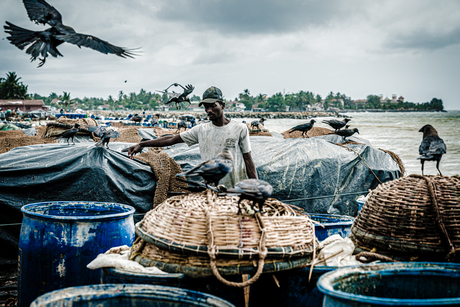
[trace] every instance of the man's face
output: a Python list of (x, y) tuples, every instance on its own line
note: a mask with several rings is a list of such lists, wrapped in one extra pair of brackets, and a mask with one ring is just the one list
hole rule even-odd
[(216, 120), (216, 119), (221, 117), (223, 113), (223, 109), (224, 107), (221, 103), (217, 102), (210, 104), (208, 103), (204, 104), (205, 111), (210, 121)]

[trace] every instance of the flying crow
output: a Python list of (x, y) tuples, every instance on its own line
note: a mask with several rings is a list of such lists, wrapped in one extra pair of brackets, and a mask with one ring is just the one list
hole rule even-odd
[(7, 39), (14, 45), (22, 50), (29, 45), (25, 52), (30, 55), (31, 62), (37, 59), (40, 55), (43, 57), (40, 61), (38, 67), (44, 66), (48, 54), (54, 57), (62, 56), (57, 47), (65, 42), (79, 46), (87, 47), (105, 54), (114, 54), (123, 58), (129, 57), (132, 58), (135, 54), (130, 50), (115, 46), (94, 36), (85, 34), (78, 33), (72, 28), (63, 24), (61, 14), (52, 6), (43, 0), (23, 0), (29, 18), (37, 24), (49, 25), (51, 27), (43, 31), (32, 31), (17, 26), (7, 21), (4, 27), (6, 33), (10, 35)]
[(442, 139), (438, 136), (438, 132), (433, 126), (429, 125), (425, 125), (418, 131), (423, 133), (423, 138), (420, 146), (419, 147), (419, 152), (420, 156), (418, 158), (421, 162), (422, 176), (424, 169), (424, 161), (436, 161), (436, 167), (442, 177), (442, 174), (439, 167), (442, 155), (446, 153), (446, 145)]
[(73, 128), (72, 128), (53, 138), (53, 140), (60, 139), (67, 139), (68, 146), (69, 145), (69, 139), (72, 139), (73, 144), (75, 145), (74, 140), (75, 135), (78, 133), (78, 128), (81, 126), (77, 123), (75, 123)]
[(298, 125), (290, 129), (288, 132), (291, 133), (295, 131), (300, 131), (302, 132), (302, 136), (305, 137), (305, 136), (308, 137), (308, 136), (307, 132), (312, 129), (313, 126), (316, 121), (313, 119), (311, 119), (311, 120), (309, 123)]
[[(174, 103), (177, 109), (181, 109), (181, 107), (185, 105), (183, 104), (186, 103), (191, 104), (190, 100), (187, 96), (192, 93), (194, 89), (194, 87), (190, 84), (189, 84), (184, 87), (178, 83), (174, 83), (168, 87), (165, 91), (157, 91), (166, 94), (171, 98), (164, 104), (167, 105), (171, 103)], [(184, 90), (182, 94), (177, 93), (173, 92), (168, 92), (168, 89), (172, 86), (179, 86)]]

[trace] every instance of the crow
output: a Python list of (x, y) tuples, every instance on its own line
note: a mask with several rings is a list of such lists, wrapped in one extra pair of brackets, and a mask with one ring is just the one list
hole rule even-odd
[[(184, 177), (187, 179), (192, 179), (197, 176), (201, 177), (204, 181), (206, 186), (212, 183), (216, 188), (220, 180), (226, 175), (232, 171), (233, 167), (233, 157), (231, 153), (226, 146), (217, 156), (199, 164), (191, 169), (185, 172), (176, 175), (176, 177)], [(195, 181), (186, 181), (192, 183)]]
[(143, 117), (142, 117), (137, 114), (134, 115), (134, 116), (130, 118), (130, 120), (135, 122), (136, 123), (141, 123), (141, 122), (143, 119)]
[[(190, 84), (189, 84), (184, 87), (178, 83), (174, 83), (168, 87), (165, 91), (157, 91), (166, 94), (171, 98), (164, 104), (167, 105), (171, 103), (174, 103), (177, 109), (181, 109), (181, 108), (184, 104), (186, 102), (190, 105), (191, 103), (189, 97), (188, 99), (188, 95), (192, 93), (194, 89), (194, 87)], [(172, 86), (180, 86), (184, 90), (182, 94), (177, 93), (173, 92), (168, 92), (168, 89)]]
[(38, 67), (42, 67), (45, 63), (47, 56), (50, 55), (54, 57), (63, 56), (58, 50), (57, 47), (65, 42), (77, 45), (79, 47), (87, 47), (105, 54), (114, 54), (123, 58), (133, 58), (136, 54), (131, 50), (115, 46), (94, 36), (85, 34), (78, 33), (72, 28), (63, 24), (61, 14), (52, 6), (43, 0), (23, 0), (29, 18), (37, 24), (49, 25), (51, 27), (43, 31), (33, 31), (19, 27), (7, 21), (4, 27), (6, 33), (10, 35), (7, 39), (14, 45), (22, 50), (27, 46), (26, 53), (31, 55), (30, 62), (36, 60), (40, 55), (43, 57), (40, 61)]
[(251, 124), (251, 129), (255, 129), (254, 128), (258, 130), (259, 133), (261, 130), (259, 126), (260, 123), (263, 127), (263, 124), (265, 120), (266, 119), (262, 118), (258, 121), (252, 121)]
[(312, 129), (313, 126), (316, 121), (313, 119), (311, 119), (311, 120), (309, 123), (298, 125), (290, 129), (288, 132), (291, 133), (295, 131), (300, 131), (302, 132), (302, 136), (305, 137), (305, 136), (308, 137), (308, 136), (307, 132)]
[(177, 126), (177, 131), (180, 132), (180, 129), (183, 128), (186, 130), (187, 129), (187, 125), (186, 125), (185, 121), (180, 121)]
[(355, 133), (358, 133), (359, 135), (359, 132), (357, 128), (352, 128), (354, 129), (340, 129), (335, 131), (335, 134), (342, 136), (346, 141), (346, 138), (351, 136)]
[(351, 119), (347, 118), (346, 118), (342, 121), (334, 119), (328, 120), (323, 120), (322, 122), (330, 126), (335, 129), (335, 132), (340, 129), (344, 127)]
[(443, 140), (439, 137), (436, 129), (431, 125), (425, 125), (418, 131), (423, 133), (423, 136), (421, 144), (419, 147), (419, 152), (420, 156), (416, 159), (420, 159), (421, 163), (421, 167), (422, 175), (423, 177), (424, 165), (425, 161), (436, 161), (436, 167), (442, 177), (442, 174), (439, 168), (439, 165), (443, 154), (445, 154), (447, 150), (446, 145)]
[(240, 204), (243, 199), (246, 199), (252, 201), (252, 207), (255, 212), (255, 206), (257, 203), (258, 211), (261, 211), (266, 199), (272, 196), (273, 188), (268, 182), (262, 180), (256, 179), (247, 179), (236, 183), (234, 188), (228, 188), (224, 194), (235, 194), (239, 195), (238, 208), (238, 214), (241, 213), (241, 209)]
[(78, 128), (81, 126), (77, 123), (75, 123), (73, 128), (69, 129), (52, 139), (52, 140), (61, 139), (67, 139), (68, 146), (69, 145), (69, 139), (71, 138), (74, 145), (75, 145), (74, 140), (75, 135), (78, 133)]
[(95, 146), (100, 146), (104, 147), (105, 144), (107, 149), (108, 147), (109, 149), (108, 145), (111, 137), (112, 138), (118, 138), (120, 134), (120, 133), (112, 129), (107, 129), (103, 127), (97, 126), (88, 126), (87, 129), (92, 132), (96, 134), (97, 136), (101, 138), (101, 140), (96, 143)]

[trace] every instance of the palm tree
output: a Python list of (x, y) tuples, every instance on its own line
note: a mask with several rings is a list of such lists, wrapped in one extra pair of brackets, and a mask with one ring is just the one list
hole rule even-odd
[(60, 100), (58, 103), (64, 104), (64, 109), (67, 109), (67, 106), (75, 103), (75, 101), (70, 99), (70, 93), (68, 93), (64, 91), (62, 96), (59, 97), (59, 101)]
[(7, 72), (7, 78), (0, 78), (0, 99), (28, 99), (29, 97), (27, 93), (27, 85), (23, 85), (22, 82), (18, 82), (21, 78), (17, 76), (15, 72)]

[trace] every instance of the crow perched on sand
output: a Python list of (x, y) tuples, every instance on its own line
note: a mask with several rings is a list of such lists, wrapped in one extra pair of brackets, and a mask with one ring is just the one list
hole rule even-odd
[(78, 133), (78, 128), (81, 126), (77, 123), (75, 123), (73, 128), (67, 130), (61, 134), (52, 139), (52, 140), (61, 139), (67, 139), (68, 146), (69, 145), (69, 139), (72, 139), (73, 144), (75, 145), (74, 140), (75, 135)]
[(323, 120), (322, 122), (328, 125), (334, 129), (336, 133), (338, 129), (340, 129), (344, 127), (351, 119), (347, 118), (346, 118), (342, 121), (334, 119), (328, 120)]
[(436, 161), (436, 167), (442, 177), (442, 174), (439, 168), (439, 165), (443, 154), (445, 154), (447, 149), (445, 144), (443, 140), (439, 137), (436, 129), (431, 125), (425, 125), (418, 131), (423, 133), (423, 138), (420, 146), (419, 147), (419, 152), (420, 156), (416, 159), (420, 159), (421, 163), (421, 167), (422, 175), (423, 177), (424, 165), (425, 161)]
[(309, 123), (298, 125), (290, 129), (288, 132), (291, 133), (295, 131), (300, 131), (302, 132), (302, 136), (305, 137), (305, 136), (308, 137), (308, 136), (307, 132), (312, 129), (313, 126), (316, 121), (313, 119), (311, 119), (311, 120)]
[(37, 24), (48, 25), (52, 27), (42, 31), (32, 31), (17, 26), (7, 21), (4, 27), (6, 33), (11, 34), (7, 38), (12, 44), (22, 50), (27, 46), (26, 53), (31, 55), (30, 61), (32, 62), (40, 56), (44, 57), (40, 61), (38, 67), (44, 66), (48, 54), (54, 57), (63, 56), (57, 49), (58, 46), (65, 42), (77, 45), (79, 47), (84, 46), (105, 54), (114, 54), (123, 58), (129, 57), (132, 58), (135, 54), (130, 50), (115, 46), (94, 36), (78, 33), (72, 28), (63, 24), (61, 14), (52, 6), (43, 0), (23, 0), (29, 18)]
[(95, 146), (100, 146), (104, 147), (105, 144), (107, 149), (108, 147), (109, 149), (108, 145), (111, 137), (112, 138), (118, 138), (120, 134), (120, 133), (112, 129), (107, 129), (103, 127), (97, 126), (91, 126), (87, 127), (87, 129), (92, 132), (96, 134), (97, 136), (101, 138), (101, 140), (96, 143)]
[(239, 206), (238, 215), (241, 211), (240, 202), (245, 199), (252, 201), (252, 208), (256, 211), (255, 206), (257, 203), (258, 210), (261, 211), (265, 202), (265, 200), (272, 196), (273, 188), (268, 182), (262, 180), (256, 179), (247, 179), (236, 183), (234, 188), (230, 188), (226, 190), (225, 194), (235, 194), (239, 195), (238, 208)]
[[(197, 176), (202, 177), (207, 187), (211, 183), (217, 187), (219, 182), (224, 176), (232, 171), (233, 167), (233, 158), (231, 152), (225, 147), (217, 156), (199, 164), (191, 169), (185, 172), (176, 175), (176, 177), (184, 177), (187, 179), (191, 179)], [(194, 181), (187, 180), (188, 183), (193, 183)]]
[(355, 133), (358, 133), (359, 135), (359, 132), (357, 128), (352, 128), (354, 129), (341, 129), (336, 131), (335, 134), (342, 136), (346, 141), (346, 138), (351, 136)]
[(262, 127), (265, 120), (266, 119), (262, 118), (258, 121), (252, 121), (251, 124), (251, 129), (257, 129), (259, 133), (261, 130), (259, 126), (261, 123)]
[[(177, 83), (173, 83), (173, 84), (169, 86), (166, 90), (162, 91), (157, 91), (166, 94), (170, 97), (169, 101), (165, 102), (165, 106), (171, 103), (174, 103), (177, 109), (181, 109), (181, 108), (184, 104), (186, 102), (191, 105), (190, 98), (189, 100), (188, 95), (192, 93), (194, 89), (194, 87), (190, 84), (189, 84), (184, 87), (181, 85)], [(173, 92), (168, 92), (168, 89), (172, 86), (179, 86), (184, 90), (182, 94), (177, 93)]]

